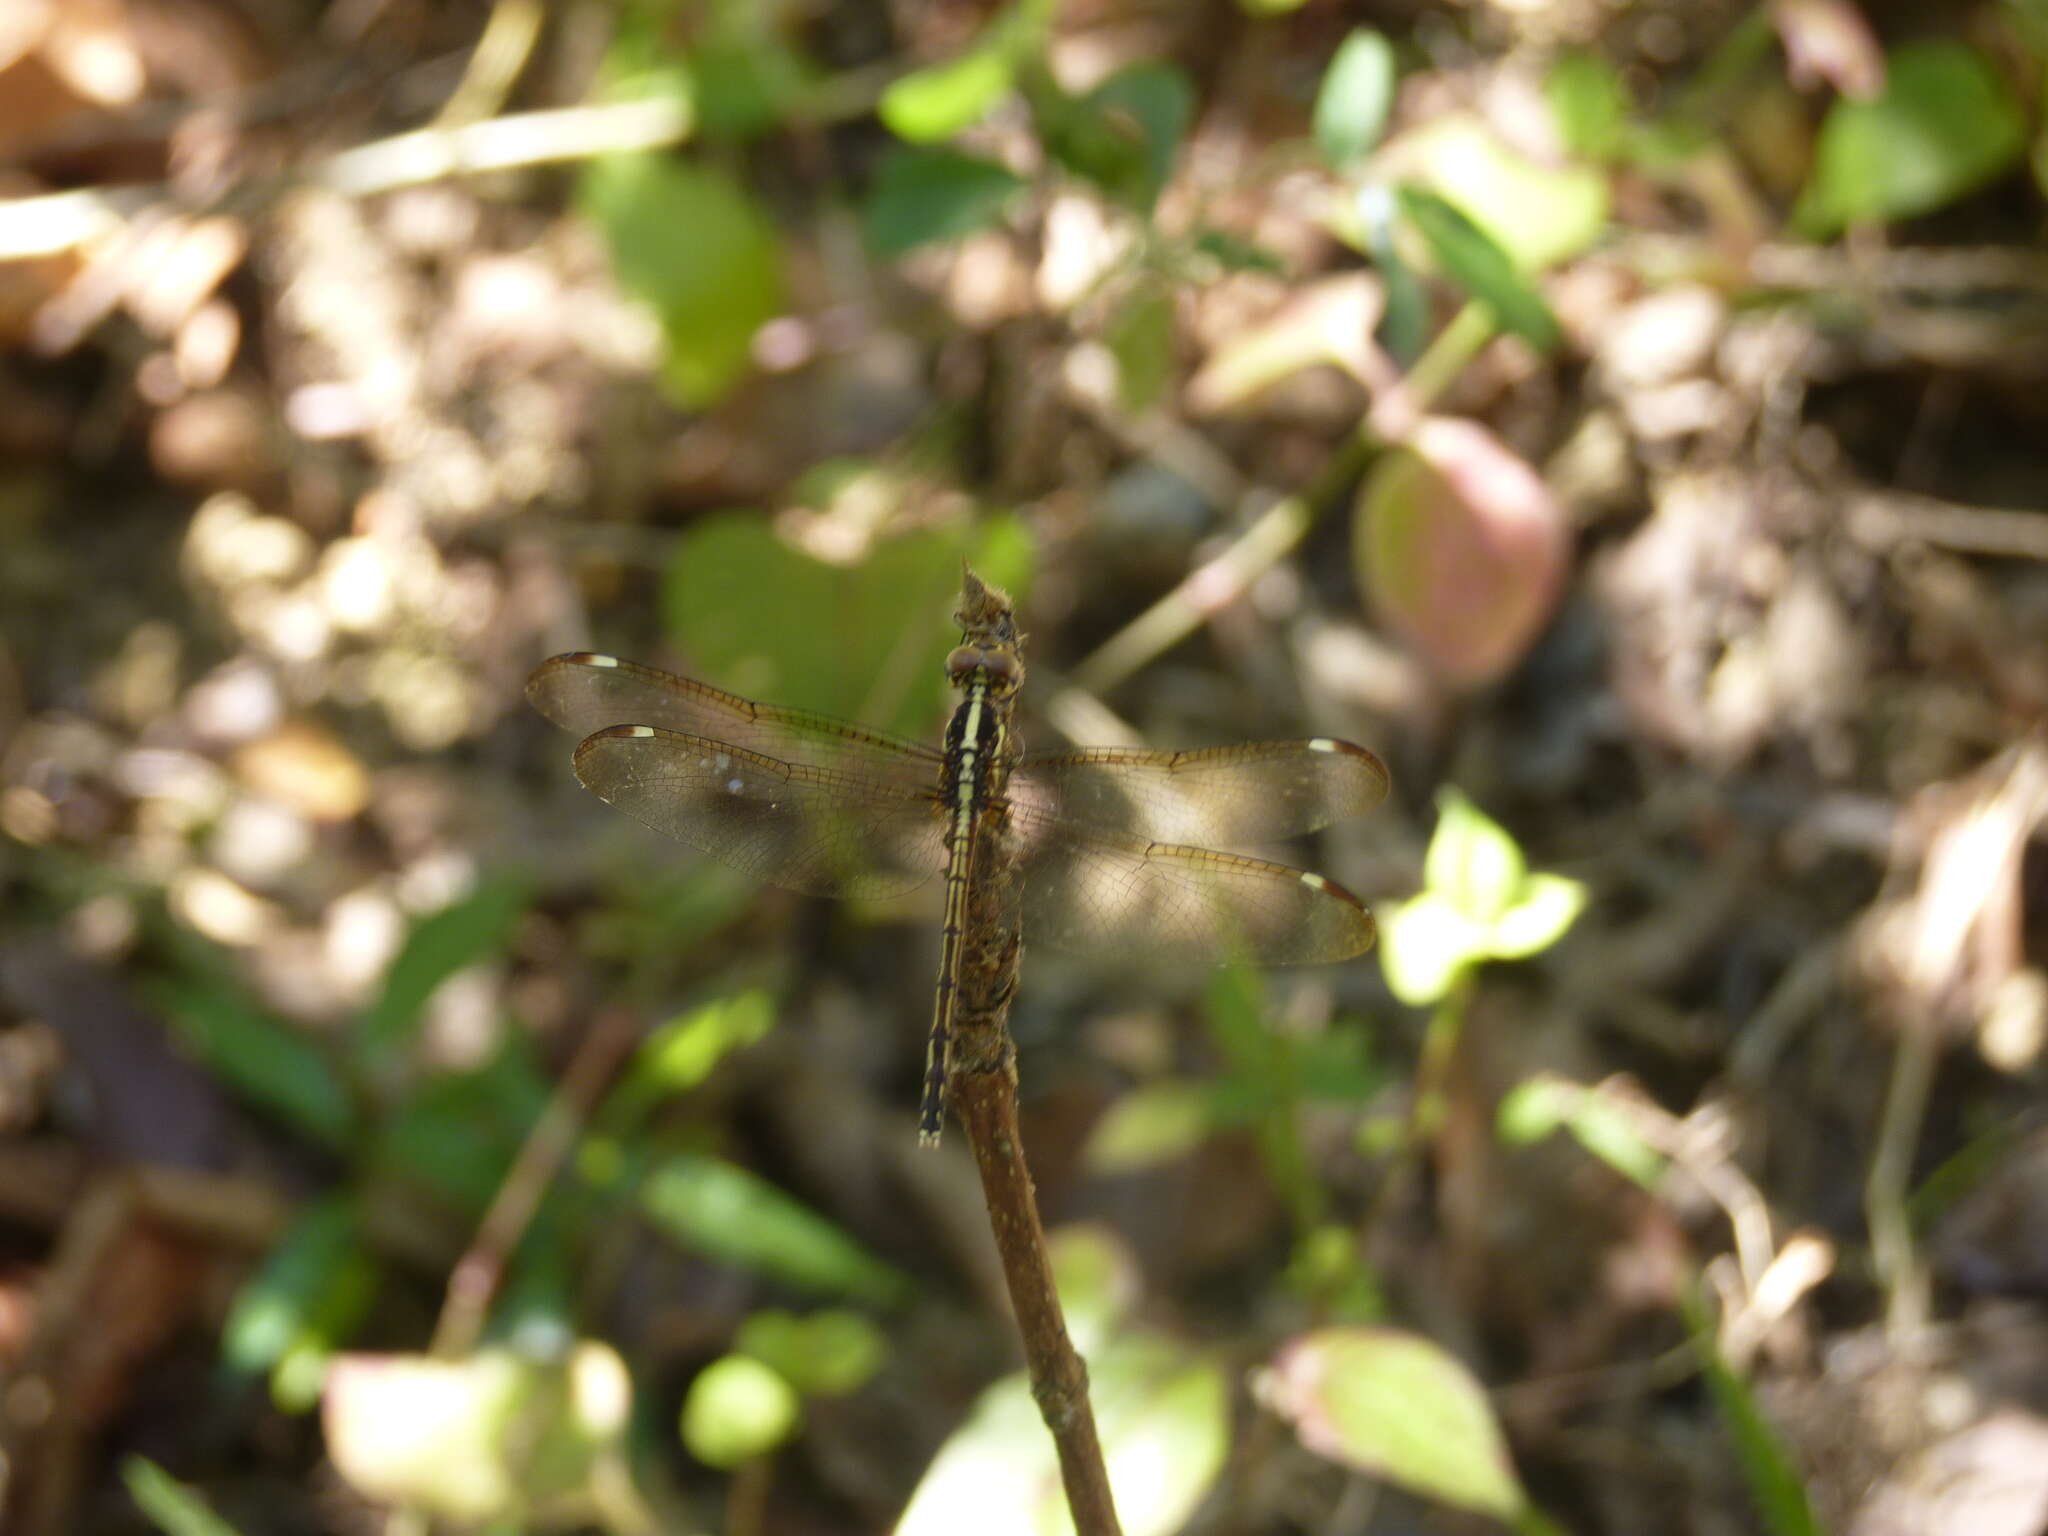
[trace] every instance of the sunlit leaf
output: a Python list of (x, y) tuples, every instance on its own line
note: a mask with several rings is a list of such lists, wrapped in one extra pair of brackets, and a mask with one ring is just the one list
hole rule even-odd
[(1338, 172), (1347, 171), (1359, 164), (1378, 142), (1392, 104), (1396, 73), (1392, 46), (1383, 34), (1369, 28), (1354, 29), (1341, 43), (1322, 79), (1314, 111), (1314, 135), (1325, 162)]
[(983, 117), (1011, 88), (1014, 78), (1013, 64), (1001, 49), (979, 48), (954, 58), (907, 74), (892, 83), (884, 93), (876, 109), (884, 124), (900, 138), (915, 145), (943, 141)]
[(364, 1496), (457, 1522), (546, 1520), (546, 1512), (587, 1506), (599, 1479), (625, 1476), (620, 1451), (631, 1405), (631, 1380), (615, 1350), (586, 1340), (564, 1362), (542, 1362), (496, 1348), (456, 1361), (415, 1356), (339, 1355), (330, 1370), (323, 1412), (326, 1451), (346, 1482)]
[[(1156, 1334), (1125, 1333), (1089, 1358), (1091, 1394), (1115, 1504), (1125, 1536), (1166, 1536), (1181, 1529), (1216, 1479), (1229, 1443), (1229, 1394), (1221, 1367)], [(1040, 1536), (1059, 1531), (1068, 1516), (1051, 1445), (1022, 1373), (1005, 1378), (983, 1393), (971, 1413), (932, 1461), (895, 1530), (897, 1536), (950, 1536), (970, 1529), (977, 1536)]]
[(433, 993), (456, 972), (486, 959), (502, 955), (514, 926), (524, 914), (530, 896), (524, 881), (502, 876), (484, 880), (468, 895), (420, 920), (413, 928), (386, 975), (382, 990), (363, 1021), (359, 1043), (374, 1054), (396, 1048), (412, 1036)]
[(1403, 213), (1425, 241), (1442, 272), (1490, 308), (1500, 324), (1540, 350), (1549, 350), (1561, 340), (1560, 329), (1545, 300), (1493, 238), (1461, 209), (1443, 197), (1411, 184), (1396, 188), (1396, 197)]
[(592, 162), (584, 173), (580, 200), (606, 237), (620, 284), (656, 314), (667, 345), (663, 381), (681, 405), (698, 407), (718, 399), (750, 369), (754, 333), (782, 310), (781, 252), (775, 232), (741, 184), (721, 172), (667, 155), (607, 155)]
[(1535, 873), (1522, 884), (1512, 905), (1493, 922), (1488, 946), (1496, 957), (1507, 959), (1528, 957), (1549, 948), (1569, 929), (1586, 906), (1589, 894), (1583, 883), (1552, 874)]
[[(1612, 195), (1606, 171), (1584, 165), (1539, 163), (1509, 146), (1487, 123), (1472, 114), (1437, 115), (1389, 144), (1381, 154), (1387, 170), (1412, 186), (1440, 196), (1500, 250), (1511, 269), (1525, 280), (1585, 252), (1605, 230)], [(1417, 221), (1448, 275), (1491, 303), (1486, 287), (1504, 284), (1491, 257), (1466, 254), (1464, 238), (1448, 230), (1432, 231)], [(1470, 276), (1456, 264), (1473, 264)]]
[(1306, 1447), (1340, 1464), (1376, 1475), (1423, 1495), (1513, 1522), (1528, 1507), (1496, 1420), (1480, 1386), (1458, 1360), (1427, 1339), (1385, 1328), (1328, 1328), (1291, 1341), (1260, 1380), (1259, 1394), (1264, 1404), (1290, 1422)]
[(121, 1478), (138, 1507), (167, 1536), (240, 1536), (236, 1528), (216, 1514), (198, 1491), (171, 1477), (159, 1464), (139, 1456), (128, 1456), (121, 1463)]
[(801, 1420), (801, 1404), (794, 1389), (775, 1369), (745, 1355), (727, 1355), (705, 1367), (692, 1381), (685, 1398), (680, 1425), (683, 1443), (693, 1457), (711, 1467), (730, 1469), (769, 1452), (789, 1438)]
[(1811, 238), (1826, 239), (1850, 223), (1872, 223), (1911, 217), (1938, 209), (1986, 185), (2016, 165), (2025, 149), (2026, 117), (2004, 80), (1975, 48), (1951, 39), (1933, 39), (1902, 45), (1888, 59), (1884, 92), (1871, 101), (1836, 100), (1821, 127), (1811, 180), (1795, 211), (1794, 222)]
[(901, 148), (884, 159), (864, 208), (864, 225), (869, 242), (882, 257), (895, 257), (925, 243), (958, 239), (998, 222), (1012, 198), (1028, 185), (1022, 177), (997, 162), (943, 145)]
[(980, 120), (1013, 86), (1019, 66), (1039, 52), (1051, 14), (1050, 0), (1026, 0), (1008, 7), (964, 53), (902, 76), (884, 91), (877, 110), (882, 122), (901, 139), (918, 145), (942, 141)]
[(1457, 790), (1448, 788), (1439, 795), (1440, 816), (1425, 857), (1424, 874), (1426, 889), (1449, 900), (1462, 914), (1480, 924), (1491, 924), (1519, 895), (1526, 872), (1525, 858), (1510, 835)]
[(705, 1155), (675, 1154), (660, 1159), (639, 1191), (642, 1211), (658, 1230), (693, 1252), (734, 1264), (803, 1290), (886, 1303), (902, 1293), (904, 1277), (876, 1259), (839, 1228), (765, 1180), (729, 1162)]
[(1442, 896), (1426, 891), (1408, 902), (1384, 906), (1379, 914), (1381, 964), (1391, 991), (1403, 1002), (1415, 1007), (1432, 1004), (1444, 997), (1462, 972), (1486, 958), (1484, 926), (1473, 922)]
[(627, 1134), (660, 1100), (689, 1091), (702, 1083), (727, 1056), (763, 1039), (775, 1022), (772, 1001), (765, 992), (751, 991), (715, 1000), (663, 1024), (645, 1040), (596, 1117), (613, 1134)]

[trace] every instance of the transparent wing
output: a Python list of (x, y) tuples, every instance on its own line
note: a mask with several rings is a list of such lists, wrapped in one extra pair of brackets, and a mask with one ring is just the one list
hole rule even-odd
[(530, 703), (551, 721), (581, 737), (613, 725), (641, 724), (672, 733), (723, 742), (786, 763), (843, 769), (865, 780), (901, 785), (905, 793), (927, 790), (939, 782), (941, 755), (927, 746), (827, 716), (762, 704), (675, 675), (617, 658), (591, 653), (572, 653), (551, 658), (533, 673), (526, 688)]
[[(722, 741), (633, 723), (599, 730), (582, 741), (573, 759), (579, 780), (601, 798), (639, 821), (756, 879), (806, 894), (877, 899), (911, 890), (945, 867), (944, 826), (934, 784), (907, 791), (893, 761), (849, 753), (839, 768), (787, 761)], [(877, 766), (881, 772), (863, 773), (854, 764)]]
[(1298, 835), (1374, 808), (1384, 798), (1389, 783), (1386, 768), (1373, 753), (1345, 741), (1322, 739), (1248, 744), (1174, 753), (1104, 748), (1040, 754), (1025, 759), (1011, 778), (1010, 799), (1029, 803), (1037, 814), (1162, 843), (1230, 846)]
[(1237, 959), (1260, 964), (1322, 963), (1353, 958), (1373, 945), (1376, 929), (1371, 914), (1353, 893), (1321, 876), (1264, 860), (1203, 848), (1149, 841), (1036, 816), (1027, 808), (1011, 807), (1012, 822), (1019, 836), (1025, 940), (1077, 952), (1152, 959), (1184, 966), (1213, 966)]

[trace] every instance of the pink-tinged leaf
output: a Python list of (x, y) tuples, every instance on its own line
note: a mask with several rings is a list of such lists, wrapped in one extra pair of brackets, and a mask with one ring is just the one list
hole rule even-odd
[(1390, 1328), (1330, 1328), (1301, 1336), (1285, 1347), (1255, 1384), (1262, 1403), (1292, 1424), (1303, 1445), (1320, 1455), (1447, 1503), (1515, 1521), (1529, 1508), (1499, 1427), (1478, 1383), (1457, 1359), (1424, 1338)]
[(1567, 519), (1540, 476), (1484, 427), (1451, 418), (1426, 418), (1402, 446), (1383, 454), (1361, 489), (1356, 506), (1355, 546), (1362, 564), (1360, 579), (1378, 617), (1447, 681), (1466, 688), (1490, 683), (1517, 664), (1547, 622), (1562, 590), (1571, 552)]

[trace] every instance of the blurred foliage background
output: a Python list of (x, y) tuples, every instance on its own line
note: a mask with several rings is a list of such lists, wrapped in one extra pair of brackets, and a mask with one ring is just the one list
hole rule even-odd
[(1166, 976), (1030, 954), (1016, 1014), (1031, 1154), (1128, 1531), (2037, 1534), (2048, 1522), (2048, 1131), (2042, 1117), (2048, 428), (2048, 11), (2036, 0), (1430, 1), (538, 1), (5, 0), (0, 46), (0, 1525), (9, 1532), (1043, 1531), (1062, 1514), (963, 1148), (914, 1146), (937, 898), (872, 912), (761, 891), (605, 812), (520, 691), (544, 655), (594, 645), (761, 697), (935, 739), (961, 558), (1019, 593), (1029, 644), (1028, 739), (1185, 746), (1318, 733), (1365, 742), (1393, 765), (1393, 802), (1297, 852), (1377, 905), (1380, 952), (1321, 972)]

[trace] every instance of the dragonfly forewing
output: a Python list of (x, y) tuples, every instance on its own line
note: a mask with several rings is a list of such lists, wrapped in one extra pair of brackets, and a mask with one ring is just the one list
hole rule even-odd
[(923, 744), (827, 716), (760, 703), (623, 659), (592, 653), (575, 653), (550, 658), (530, 678), (526, 694), (537, 710), (554, 723), (582, 737), (622, 724), (642, 724), (672, 733), (724, 742), (780, 761), (838, 769), (861, 778), (899, 786), (904, 794), (928, 791), (939, 783), (942, 755)]
[(939, 813), (936, 784), (911, 789), (903, 777), (790, 761), (745, 749), (732, 742), (633, 724), (597, 730), (580, 743), (574, 758), (578, 779), (599, 797), (652, 828), (758, 880), (805, 894), (871, 899), (898, 895), (925, 883), (945, 866), (944, 823)]

